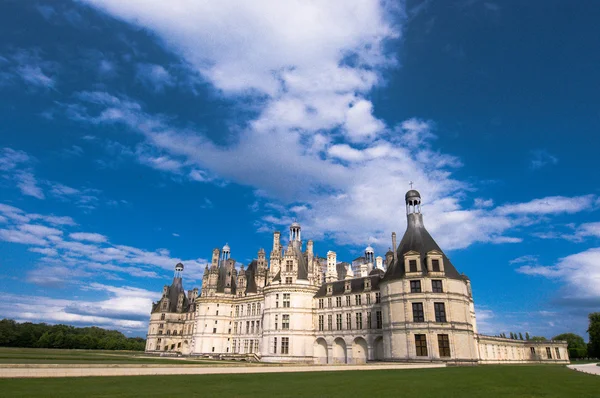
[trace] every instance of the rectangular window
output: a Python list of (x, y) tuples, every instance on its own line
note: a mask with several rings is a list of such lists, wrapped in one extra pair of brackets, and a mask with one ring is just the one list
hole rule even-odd
[(279, 294), (276, 294), (276, 301), (275, 305), (276, 303), (275, 307), (278, 308), (279, 306)]
[(442, 281), (440, 280), (432, 280), (432, 289), (433, 293), (443, 293)]
[(372, 314), (371, 312), (367, 312), (367, 325), (366, 325), (368, 329), (371, 329), (372, 327)]
[(276, 354), (277, 352), (277, 337), (274, 337), (273, 353)]
[(251, 324), (251, 331), (252, 335), (254, 333), (255, 325), (255, 321), (252, 321)]
[(338, 330), (342, 330), (342, 314), (336, 314), (336, 329)]
[(559, 359), (561, 359), (560, 352), (559, 348), (557, 347), (555, 347), (556, 358)]
[(324, 315), (319, 315), (319, 331), (323, 331), (324, 329)]
[(412, 303), (413, 317), (413, 322), (424, 322), (424, 317), (423, 304), (421, 303)]
[(237, 323), (238, 322), (234, 323), (234, 334), (237, 334), (238, 326), (237, 328)]
[(247, 321), (246, 324), (246, 334), (249, 334), (250, 326), (250, 321)]
[(328, 316), (328, 330), (332, 330), (332, 316), (330, 313)]
[(417, 260), (409, 260), (409, 272), (417, 272)]
[(362, 329), (362, 313), (356, 313), (356, 326), (358, 330)]
[(260, 315), (261, 313), (261, 303), (257, 303), (257, 314)]
[(282, 337), (281, 340), (281, 354), (289, 354), (289, 338), (287, 337)]
[(291, 260), (287, 260), (286, 263), (286, 272), (293, 272), (293, 261)]
[(290, 293), (284, 293), (283, 296), (283, 307), (285, 308), (289, 308), (290, 306)]
[(236, 305), (235, 310), (235, 316), (238, 317), (239, 315), (239, 307), (240, 306)]
[(293, 282), (293, 278), (291, 277), (286, 277), (285, 279), (285, 283), (288, 284), (292, 284)]
[(365, 295), (366, 297), (366, 304), (371, 304), (371, 294), (367, 294)]
[(530, 347), (530, 351), (532, 355), (535, 355), (536, 351), (535, 353), (535, 349), (534, 347)]
[(324, 308), (324, 299), (319, 299), (319, 308), (322, 309)]
[(332, 308), (332, 298), (328, 298), (328, 308)]
[(552, 359), (552, 355), (550, 347), (546, 347), (547, 358), (550, 359)]
[(361, 295), (355, 295), (355, 305), (361, 305)]
[(376, 294), (375, 292), (376, 303), (380, 303), (380, 294), (378, 291)]
[(288, 314), (283, 314), (282, 317), (282, 330), (287, 330), (289, 329), (290, 319), (290, 315)]
[(213, 334), (217, 332), (215, 331), (218, 329), (214, 328), (213, 329)]
[(411, 294), (412, 293), (420, 293), (421, 291), (421, 281), (419, 280), (413, 280), (415, 281), (410, 281)]
[(251, 312), (251, 306), (249, 303), (247, 306), (247, 310), (246, 315), (249, 316)]
[(443, 303), (434, 303), (435, 316), (436, 322), (446, 322), (445, 304)]
[(341, 296), (337, 296), (339, 297), (336, 297), (336, 307), (341, 307), (342, 305), (342, 300)]
[(350, 330), (352, 329), (352, 325), (351, 314), (349, 313), (347, 313), (346, 316), (347, 329)]
[(346, 296), (346, 306), (351, 306), (351, 298), (350, 296)]
[(256, 321), (256, 330), (258, 334), (260, 327), (260, 321)]
[(382, 313), (381, 311), (377, 311), (376, 314), (376, 325), (377, 329), (382, 329)]
[(274, 329), (277, 330), (278, 330), (278, 315), (275, 315)]
[(416, 333), (415, 338), (416, 356), (428, 356), (427, 347), (426, 335), (422, 334), (417, 334)]
[(432, 259), (431, 264), (432, 262), (432, 271), (435, 272), (440, 272), (440, 266), (439, 259)]
[(447, 334), (438, 334), (438, 339), (439, 353), (440, 357), (450, 357), (450, 347), (449, 338)]

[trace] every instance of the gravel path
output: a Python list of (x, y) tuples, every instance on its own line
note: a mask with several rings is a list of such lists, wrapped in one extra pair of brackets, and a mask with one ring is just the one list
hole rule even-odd
[(175, 366), (148, 366), (140, 365), (136, 366), (126, 365), (107, 367), (88, 367), (84, 366), (72, 367), (62, 367), (58, 365), (54, 367), (45, 367), (33, 365), (22, 367), (0, 368), (0, 378), (29, 378), (54, 377), (114, 376), (149, 375), (218, 374), (301, 372), (330, 371), (363, 370), (398, 369), (435, 368), (445, 367), (445, 364), (368, 364), (366, 365), (349, 365), (277, 366), (229, 367), (225, 366), (215, 367), (200, 366), (196, 367), (187, 366), (183, 367)]
[(600, 377), (600, 366), (598, 366), (594, 363), (589, 363), (591, 364), (573, 365), (568, 365), (567, 367), (571, 369), (591, 374), (599, 375)]

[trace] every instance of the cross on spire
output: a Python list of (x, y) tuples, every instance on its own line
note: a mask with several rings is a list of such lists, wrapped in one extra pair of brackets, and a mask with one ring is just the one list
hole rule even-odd
[(413, 183), (414, 185), (413, 181), (410, 181), (409, 184), (412, 190), (413, 187)]

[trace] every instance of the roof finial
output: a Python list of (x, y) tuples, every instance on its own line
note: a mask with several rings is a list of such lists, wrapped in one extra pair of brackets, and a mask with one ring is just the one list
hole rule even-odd
[(412, 190), (413, 187), (413, 183), (414, 185), (413, 181), (410, 181), (409, 184)]

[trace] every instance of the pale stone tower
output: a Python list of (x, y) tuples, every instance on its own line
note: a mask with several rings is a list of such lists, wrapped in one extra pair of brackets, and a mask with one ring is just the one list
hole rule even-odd
[(451, 358), (464, 363), (477, 362), (474, 321), (471, 310), (473, 301), (469, 291), (468, 278), (458, 272), (425, 228), (421, 211), (421, 197), (417, 190), (409, 190), (406, 195), (407, 229), (398, 247), (393, 233), (393, 258), (380, 284), (382, 298), (384, 357), (389, 360), (442, 360)]

